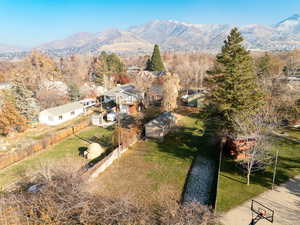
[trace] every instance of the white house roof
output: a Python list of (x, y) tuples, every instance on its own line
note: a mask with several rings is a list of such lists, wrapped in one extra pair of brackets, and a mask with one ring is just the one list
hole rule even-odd
[(3, 89), (7, 89), (11, 88), (12, 85), (10, 83), (6, 82), (2, 82), (1, 84), (0, 82), (0, 90)]
[(122, 98), (126, 98), (128, 96), (132, 96), (138, 98), (141, 94), (141, 92), (136, 89), (135, 86), (134, 86), (130, 84), (125, 84), (127, 85), (121, 85), (114, 88), (104, 93), (104, 95), (108, 96), (112, 96), (115, 97), (120, 96)]
[(54, 116), (58, 116), (62, 115), (66, 113), (69, 113), (75, 110), (82, 109), (84, 107), (81, 103), (77, 102), (72, 102), (74, 103), (71, 103), (63, 105), (57, 107), (49, 108), (43, 111), (44, 112), (46, 112)]

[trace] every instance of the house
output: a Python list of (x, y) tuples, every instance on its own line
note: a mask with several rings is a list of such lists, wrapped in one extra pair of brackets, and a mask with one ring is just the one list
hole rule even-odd
[(224, 152), (229, 155), (236, 159), (244, 159), (248, 157), (247, 151), (249, 151), (252, 147), (256, 145), (256, 138), (254, 137), (239, 137), (227, 136), (227, 139), (224, 148)]
[(97, 102), (96, 99), (92, 98), (86, 98), (84, 99), (79, 101), (79, 103), (81, 103), (84, 107), (86, 109), (96, 105)]
[(4, 90), (9, 89), (13, 86), (9, 83), (7, 82), (4, 82), (0, 83), (0, 90)]
[(137, 66), (132, 65), (134, 66), (129, 66), (127, 69), (127, 74), (135, 74), (141, 71), (143, 69)]
[(205, 98), (206, 91), (204, 90), (200, 90), (198, 91), (194, 91), (191, 93), (186, 94), (181, 97), (181, 101), (186, 105), (192, 107), (199, 107), (203, 106)]
[(144, 97), (144, 94), (138, 90), (134, 86), (130, 84), (125, 84), (127, 85), (120, 85), (104, 93), (104, 104), (106, 104), (110, 102), (114, 102), (119, 106), (120, 112), (120, 113), (129, 114), (133, 114), (141, 110), (141, 105), (143, 101)]
[(161, 102), (163, 98), (163, 89), (162, 85), (158, 84), (154, 84), (147, 90), (146, 95), (146, 100), (148, 104), (153, 105), (159, 105)]
[(85, 108), (84, 105), (79, 102), (75, 102), (71, 103), (52, 108), (49, 108), (40, 112), (39, 117), (39, 122), (45, 124), (52, 126), (54, 126), (62, 123), (75, 118), (85, 112)]
[(151, 121), (145, 125), (145, 136), (149, 138), (158, 138), (160, 139), (164, 137), (171, 129), (176, 123), (176, 117), (173, 113), (169, 112), (164, 112), (159, 116)]

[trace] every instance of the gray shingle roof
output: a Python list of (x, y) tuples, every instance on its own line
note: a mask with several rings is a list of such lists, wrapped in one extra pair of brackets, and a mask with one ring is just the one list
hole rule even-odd
[(159, 127), (161, 128), (175, 120), (175, 115), (173, 113), (169, 112), (164, 112), (161, 114), (156, 118), (147, 123), (146, 126), (151, 127)]
[(57, 107), (51, 108), (45, 110), (43, 110), (48, 112), (48, 113), (53, 115), (54, 116), (59, 116), (66, 113), (72, 112), (72, 111), (84, 108), (84, 107), (81, 103), (77, 102), (72, 102), (74, 103), (71, 103), (63, 105)]

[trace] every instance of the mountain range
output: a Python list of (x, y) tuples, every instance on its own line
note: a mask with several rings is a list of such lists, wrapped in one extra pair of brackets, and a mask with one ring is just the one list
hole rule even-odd
[[(141, 54), (149, 54), (152, 50), (154, 42), (159, 44), (162, 50), (177, 51), (197, 51), (216, 52), (220, 50), (224, 40), (230, 31), (236, 25), (220, 24), (193, 24), (170, 20), (154, 20), (145, 24), (131, 27), (125, 30), (117, 29), (111, 29), (96, 33), (82, 32), (74, 34), (62, 40), (57, 40), (37, 46), (33, 48), (55, 57), (62, 57), (77, 54), (97, 54), (102, 51), (114, 52), (120, 55)], [(300, 48), (300, 15), (296, 14), (287, 18), (272, 26), (254, 24), (242, 26), (237, 26), (241, 32), (245, 39), (244, 45), (249, 49), (256, 50), (264, 50), (275, 51), (288, 50), (296, 48)], [(31, 49), (23, 49), (16, 47), (0, 44), (0, 58), (11, 58), (15, 56), (21, 56)]]

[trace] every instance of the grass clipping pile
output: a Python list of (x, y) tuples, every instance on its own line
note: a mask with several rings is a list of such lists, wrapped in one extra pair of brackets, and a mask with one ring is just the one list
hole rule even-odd
[(58, 169), (56, 165), (55, 169), (45, 168), (39, 172), (30, 182), (28, 178), (19, 184), (19, 188), (13, 191), (7, 192), (2, 192), (0, 198), (0, 224), (29, 224), (58, 225), (62, 224), (71, 225), (75, 224), (90, 225), (155, 225), (163, 224), (182, 225), (210, 225), (217, 224), (215, 219), (210, 210), (206, 207), (193, 203), (183, 206), (177, 205), (171, 206), (159, 206), (154, 210), (148, 210), (137, 207), (130, 203), (130, 200), (108, 199), (98, 195), (94, 195), (84, 191), (89, 187), (79, 175), (75, 172), (70, 172), (65, 169)]

